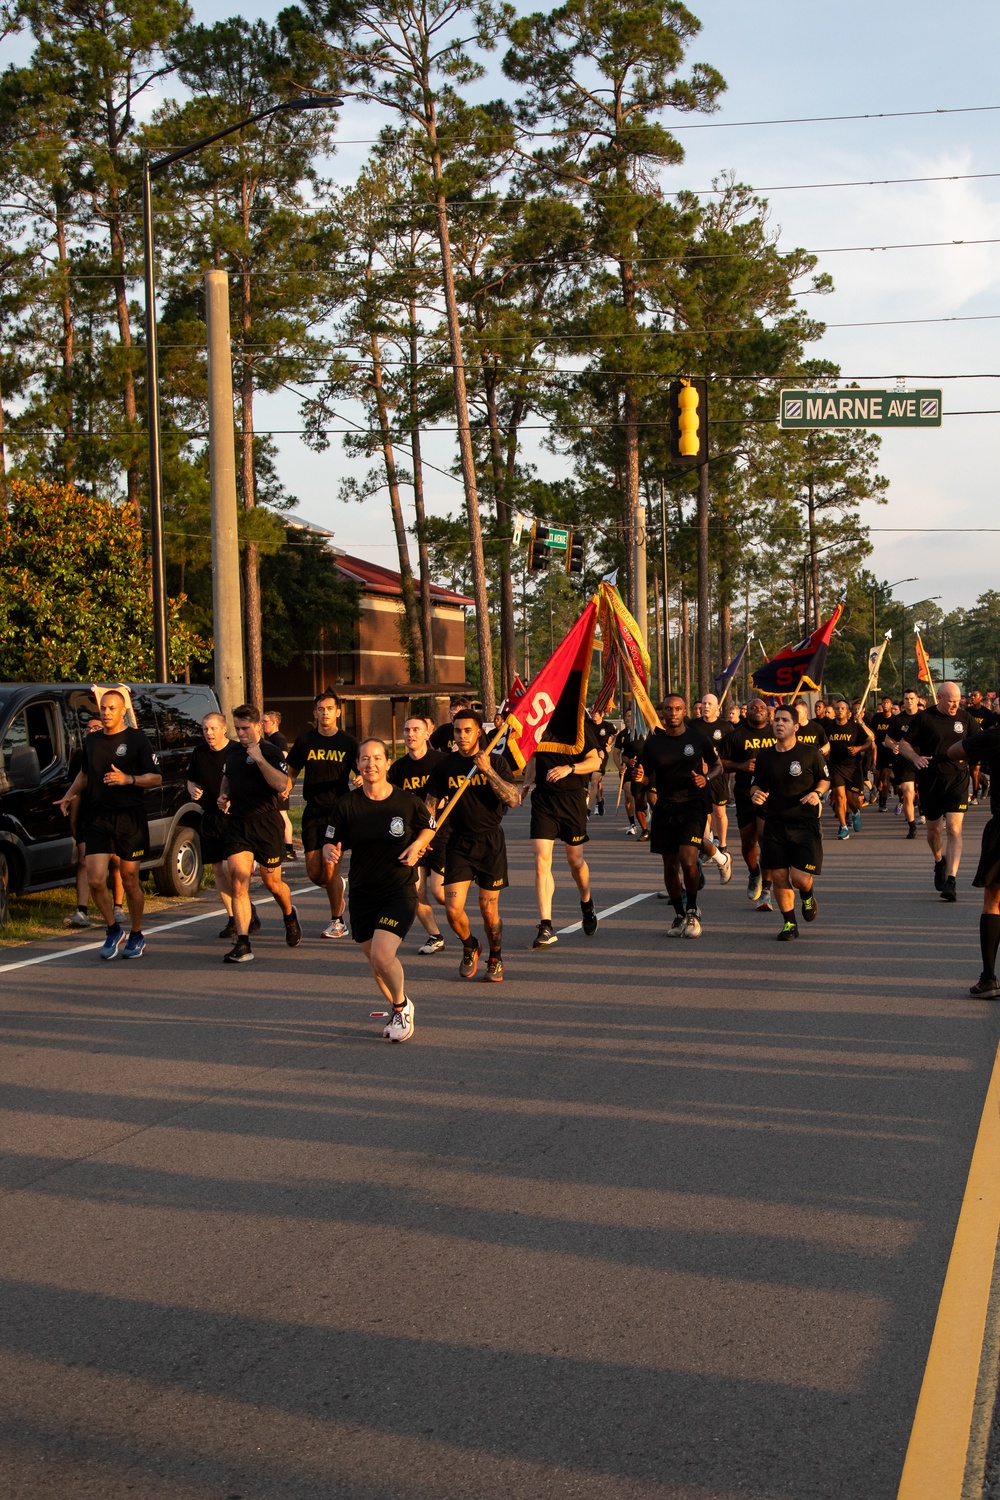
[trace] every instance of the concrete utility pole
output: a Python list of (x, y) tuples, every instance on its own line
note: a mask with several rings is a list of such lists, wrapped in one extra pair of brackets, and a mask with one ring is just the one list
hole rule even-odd
[(646, 536), (646, 509), (641, 503), (635, 508), (634, 523), (633, 585), (634, 590), (633, 613), (639, 628), (643, 642), (648, 647), (648, 614)]
[(214, 636), (216, 694), (228, 725), (232, 726), (232, 709), (245, 701), (245, 691), (237, 511), (235, 443), (228, 272), (208, 269), (205, 274), (208, 369)]

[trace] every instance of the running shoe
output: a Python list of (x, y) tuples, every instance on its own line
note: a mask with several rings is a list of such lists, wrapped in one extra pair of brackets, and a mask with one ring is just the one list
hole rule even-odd
[(852, 820), (852, 828), (854, 833), (860, 833), (862, 830), (862, 819), (860, 809), (854, 812)]
[(598, 926), (598, 917), (592, 900), (585, 904), (581, 902), (582, 916), (582, 928), (585, 935), (589, 937), (596, 933)]
[(124, 929), (125, 924), (129, 919), (128, 914), (125, 908), (116, 904), (114, 907), (114, 921)]
[(118, 950), (126, 940), (126, 935), (121, 925), (116, 923), (106, 929), (106, 938), (100, 950), (100, 956), (102, 960), (112, 960), (118, 957)]
[(811, 922), (815, 920), (818, 914), (818, 903), (813, 892), (807, 896), (803, 896), (801, 900), (801, 906), (803, 917), (806, 922)]
[(626, 830), (626, 836), (636, 838), (638, 835), (638, 830), (635, 824), (631, 823)]
[(968, 803), (970, 807), (978, 805), (978, 798), (975, 796), (971, 796)]
[(412, 1001), (405, 997), (405, 1005), (400, 1008), (393, 1007), (391, 1019), (383, 1030), (382, 1037), (395, 1043), (407, 1041), (412, 1036), (414, 1029), (414, 1010)]
[(141, 957), (145, 948), (145, 938), (142, 933), (133, 931), (129, 935), (121, 953), (122, 959), (136, 959)]
[(302, 940), (302, 932), (296, 909), (293, 905), (290, 915), (284, 917), (286, 944), (290, 947), (296, 947)]
[(327, 939), (333, 939), (346, 938), (348, 935), (348, 928), (342, 917), (333, 919), (321, 933), (321, 937)]
[(957, 902), (956, 877), (950, 876), (945, 878), (940, 894), (942, 900), (951, 903)]
[(759, 868), (754, 872), (749, 873), (747, 887), (747, 899), (752, 902), (760, 901), (762, 891), (762, 874)]
[(251, 919), (248, 928), (248, 935), (252, 936), (261, 930), (261, 921), (256, 907), (251, 903)]
[(793, 916), (785, 919), (783, 926), (777, 935), (777, 940), (786, 942), (795, 940), (799, 937), (798, 926)]
[(486, 969), (483, 976), (483, 982), (492, 982), (497, 983), (503, 981), (504, 975), (502, 958), (490, 956), (487, 962)]
[(757, 911), (768, 912), (773, 910), (772, 902), (771, 898), (772, 894), (771, 887), (768, 883), (762, 886), (760, 901), (757, 907)]
[(981, 976), (975, 985), (970, 987), (969, 992), (970, 997), (982, 999), (1000, 999), (1000, 985), (995, 977)]
[(878, 810), (884, 813), (887, 809), (887, 794), (881, 794), (878, 799)]
[(596, 805), (598, 816), (604, 817), (605, 813), (605, 803), (603, 797), (597, 801)]
[(223, 958), (223, 963), (232, 964), (253, 961), (255, 957), (248, 939), (244, 937), (238, 937), (233, 947)]
[(657, 899), (666, 900), (670, 900), (670, 893), (665, 889), (661, 889), (656, 892)]
[(897, 799), (894, 809), (894, 816), (899, 817), (903, 815), (903, 805), (901, 800)]
[(551, 921), (540, 921), (537, 932), (532, 945), (533, 949), (551, 946), (557, 943), (558, 939), (552, 928)]
[(235, 940), (236, 936), (236, 927), (234, 918), (230, 917), (225, 926), (218, 934), (219, 939), (226, 940)]
[(286, 844), (284, 857), (286, 862), (295, 861), (298, 857), (293, 844)]
[(678, 938), (684, 936), (686, 924), (686, 916), (680, 915), (676, 915), (667, 933), (667, 937)]
[(850, 838), (850, 832), (846, 825), (842, 825), (838, 831), (837, 839), (843, 841)]
[(728, 852), (724, 852), (724, 864), (716, 867), (719, 869), (720, 884), (725, 885), (731, 881), (733, 872), (733, 862), (732, 857)]
[(695, 939), (702, 935), (702, 927), (700, 919), (700, 909), (692, 906), (686, 913), (682, 933), (683, 938)]
[(463, 948), (463, 957), (460, 964), (459, 973), (461, 978), (471, 981), (477, 970), (482, 946), (477, 942), (474, 950)]
[(908, 831), (905, 837), (908, 840), (915, 840), (917, 837), (917, 828), (915, 823), (913, 823), (908, 826)]
[(939, 893), (943, 890), (945, 879), (945, 860), (942, 858), (935, 861), (933, 875), (934, 887)]
[(919, 817), (919, 824), (922, 828), (926, 826), (926, 817), (922, 813)]
[(422, 955), (429, 955), (443, 950), (445, 946), (444, 938), (440, 933), (432, 935), (428, 935), (425, 941), (417, 951)]
[(649, 841), (650, 835), (648, 828), (642, 830), (641, 835), (641, 841)]
[(71, 928), (80, 929), (89, 928), (90, 924), (89, 916), (86, 908), (76, 907), (69, 917), (64, 918), (64, 926)]

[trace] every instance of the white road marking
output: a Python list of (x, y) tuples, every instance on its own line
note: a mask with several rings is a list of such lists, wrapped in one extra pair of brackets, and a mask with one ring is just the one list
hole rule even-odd
[[(654, 896), (656, 892), (645, 892), (630, 898), (602, 911), (597, 913), (599, 921), (609, 917), (629, 907)], [(558, 930), (557, 936), (567, 935), (582, 930), (582, 920)]]
[[(27, 959), (0, 966), (0, 974), (84, 953), (98, 951), (103, 945), (103, 941), (50, 952)], [(216, 918), (220, 915), (220, 908), (214, 908), (208, 912), (182, 919), (171, 921), (149, 929), (146, 934), (149, 938), (165, 931)], [(319, 888), (311, 886), (289, 892), (293, 898), (312, 894)]]

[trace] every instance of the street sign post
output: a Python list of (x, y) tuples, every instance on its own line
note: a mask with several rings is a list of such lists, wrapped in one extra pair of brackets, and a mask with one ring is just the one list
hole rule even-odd
[(915, 428), (938, 428), (942, 422), (942, 394), (940, 390), (919, 390), (912, 392), (889, 390), (792, 390), (780, 391), (780, 426), (785, 429), (864, 428), (885, 429), (902, 427)]

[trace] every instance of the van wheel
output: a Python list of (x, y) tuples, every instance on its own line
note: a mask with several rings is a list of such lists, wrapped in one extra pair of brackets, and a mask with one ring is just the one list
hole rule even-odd
[(152, 872), (157, 891), (166, 896), (175, 897), (190, 897), (195, 895), (200, 888), (203, 871), (200, 840), (197, 830), (182, 824), (175, 831), (166, 850), (163, 863)]
[(0, 929), (6, 928), (9, 918), (9, 868), (6, 854), (0, 851)]

